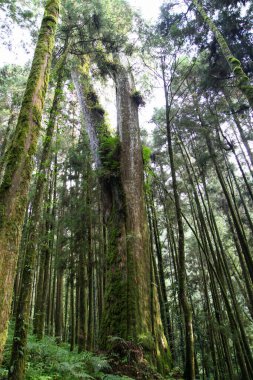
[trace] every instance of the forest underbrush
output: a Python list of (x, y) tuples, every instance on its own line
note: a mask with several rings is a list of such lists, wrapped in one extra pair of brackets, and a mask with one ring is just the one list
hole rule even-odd
[[(37, 340), (35, 335), (29, 334), (27, 348), (26, 373), (25, 380), (72, 380), (76, 379), (105, 380), (161, 380), (180, 379), (179, 372), (175, 370), (171, 372), (171, 376), (164, 378), (151, 367), (144, 358), (142, 348), (132, 343), (116, 337), (112, 340), (112, 349), (107, 353), (102, 352), (93, 353), (89, 351), (78, 352), (77, 348), (71, 352), (69, 343), (57, 343), (55, 337), (46, 336), (41, 340)], [(2, 368), (0, 368), (0, 380), (7, 380), (13, 337), (13, 329), (11, 325), (6, 346)]]

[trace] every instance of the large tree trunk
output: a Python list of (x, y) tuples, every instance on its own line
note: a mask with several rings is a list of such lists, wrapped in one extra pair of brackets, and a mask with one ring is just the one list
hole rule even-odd
[(59, 11), (59, 0), (51, 0), (47, 2), (30, 74), (12, 144), (9, 150), (4, 177), (0, 189), (0, 302), (0, 361), (6, 339), (7, 331), (7, 325), (10, 313), (13, 289), (20, 236), (27, 200), (27, 195), (30, 178), (33, 166), (33, 158), (35, 151), (40, 128), (41, 119), (47, 87), (52, 53), (54, 44), (56, 27)]
[[(170, 366), (170, 355), (167, 342), (163, 332), (156, 289), (151, 290), (150, 275), (152, 268), (147, 221), (144, 198), (142, 149), (140, 141), (138, 119), (138, 108), (133, 95), (133, 88), (129, 80), (130, 76), (126, 69), (118, 63), (115, 75), (117, 91), (118, 130), (120, 142), (117, 138), (110, 137), (103, 119), (103, 115), (94, 96), (94, 92), (91, 87), (87, 90), (88, 77), (85, 82), (77, 71), (72, 74), (82, 111), (88, 128), (93, 154), (97, 163), (101, 163), (101, 183), (103, 194), (104, 216), (107, 227), (107, 234), (108, 246), (106, 262), (106, 275), (105, 298), (100, 331), (101, 347), (107, 349), (109, 345), (108, 336), (114, 336), (140, 343), (145, 347), (148, 359), (162, 371)], [(96, 101), (91, 105), (91, 93)], [(96, 147), (99, 147), (100, 157), (97, 156)], [(152, 304), (154, 315), (150, 315)]]

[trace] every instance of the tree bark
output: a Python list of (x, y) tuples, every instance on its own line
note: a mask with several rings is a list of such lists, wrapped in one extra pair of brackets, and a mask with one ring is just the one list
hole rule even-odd
[[(170, 366), (170, 356), (161, 321), (157, 295), (156, 290), (153, 297), (154, 309), (154, 326), (152, 326), (151, 309), (151, 297), (150, 274), (151, 266), (148, 231), (144, 198), (142, 150), (140, 142), (138, 119), (138, 107), (132, 96), (133, 89), (130, 83), (128, 71), (118, 63), (115, 75), (117, 94), (118, 128), (119, 142), (115, 141), (114, 148), (114, 156), (107, 160), (105, 147), (111, 140), (103, 119), (103, 114), (96, 101), (92, 105), (90, 101), (91, 87), (87, 92), (87, 77), (86, 86), (82, 84), (78, 72), (72, 74), (82, 111), (88, 127), (93, 129), (89, 134), (94, 157), (97, 164), (101, 163), (101, 185), (103, 193), (104, 219), (107, 226), (107, 232), (108, 246), (106, 262), (106, 273), (105, 296), (100, 332), (101, 348), (107, 348), (109, 343), (108, 336), (117, 336), (127, 340), (131, 339), (137, 343), (142, 343), (148, 354), (150, 361), (162, 371)], [(101, 155), (97, 158), (96, 147), (98, 147)], [(115, 164), (108, 168), (108, 164)]]
[(179, 297), (184, 316), (185, 328), (185, 378), (188, 380), (194, 380), (195, 378), (194, 344), (192, 313), (187, 294), (186, 274), (185, 257), (185, 251), (184, 230), (181, 209), (181, 205), (176, 175), (176, 171), (174, 161), (174, 156), (172, 144), (171, 128), (168, 98), (168, 92), (165, 74), (165, 64), (162, 59), (162, 69), (166, 107), (166, 126), (168, 150), (169, 156), (172, 180), (173, 191), (175, 204), (176, 218), (178, 229), (178, 275)]
[(7, 324), (9, 319), (13, 288), (20, 236), (27, 200), (27, 196), (28, 188), (33, 167), (33, 157), (36, 150), (37, 141), (40, 130), (41, 119), (47, 87), (55, 36), (55, 32), (58, 18), (60, 0), (49, 0), (46, 5), (44, 14), (28, 82), (20, 112), (16, 130), (7, 157), (6, 167), (4, 177), (0, 189), (0, 250), (1, 254), (0, 259), (0, 360), (1, 362), (2, 352), (5, 344), (7, 331)]

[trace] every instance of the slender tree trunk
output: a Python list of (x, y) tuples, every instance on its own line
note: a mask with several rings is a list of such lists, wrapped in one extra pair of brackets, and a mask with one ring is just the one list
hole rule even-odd
[(87, 200), (88, 211), (87, 232), (87, 251), (88, 255), (87, 260), (87, 270), (88, 292), (88, 309), (87, 338), (86, 345), (88, 350), (93, 350), (94, 336), (93, 312), (94, 308), (93, 289), (93, 284), (94, 262), (93, 264), (94, 259), (94, 255), (92, 243), (92, 233), (91, 210), (91, 200), (90, 178), (88, 179)]
[(57, 270), (56, 283), (56, 295), (55, 316), (55, 335), (57, 343), (61, 343), (62, 342), (63, 334), (63, 288), (64, 272), (64, 268), (61, 263), (58, 266)]
[(39, 225), (41, 212), (41, 208), (47, 176), (48, 164), (55, 124), (61, 96), (61, 91), (63, 83), (63, 66), (66, 59), (63, 59), (59, 73), (54, 99), (52, 106), (45, 140), (43, 148), (38, 177), (35, 190), (35, 195), (32, 204), (32, 210), (28, 227), (28, 236), (25, 254), (25, 263), (21, 280), (21, 289), (18, 302), (14, 336), (11, 359), (11, 371), (9, 375), (9, 379), (20, 379), (24, 378), (25, 358), (25, 354), (29, 324), (29, 319), (31, 299), (32, 294), (33, 276), (37, 255), (37, 245), (39, 233)]
[(188, 380), (195, 380), (194, 348), (194, 341), (193, 328), (192, 313), (187, 294), (186, 273), (184, 239), (184, 232), (180, 200), (178, 189), (172, 143), (169, 109), (168, 96), (168, 92), (165, 75), (165, 69), (164, 62), (162, 62), (162, 68), (166, 106), (166, 125), (168, 149), (171, 170), (173, 191), (175, 204), (177, 225), (178, 227), (178, 270), (179, 292), (179, 297), (184, 315), (185, 327), (185, 378)]
[(0, 250), (1, 254), (0, 259), (0, 362), (5, 343), (13, 289), (20, 236), (27, 200), (27, 195), (33, 164), (33, 157), (36, 150), (37, 141), (40, 130), (40, 125), (41, 119), (47, 87), (52, 54), (54, 43), (56, 26), (59, 12), (59, 0), (51, 0), (47, 2), (33, 61), (32, 66), (19, 116), (18, 122), (11, 146), (8, 153), (4, 177), (0, 189)]
[(215, 155), (210, 137), (210, 136), (206, 135), (207, 146), (216, 170), (217, 175), (218, 177), (225, 196), (228, 204), (229, 208), (233, 221), (238, 237), (241, 247), (247, 266), (252, 283), (253, 281), (253, 262), (249, 247), (243, 230), (239, 219), (237, 215), (230, 195), (228, 191), (222, 174), (218, 164), (216, 160)]
[[(49, 215), (52, 199), (52, 183), (51, 174), (49, 174), (49, 180), (50, 184), (49, 191), (45, 192), (46, 194), (45, 199), (46, 208), (44, 211), (43, 216), (44, 221), (40, 223), (41, 227), (40, 226), (42, 237), (43, 235), (41, 244), (38, 244), (38, 250), (40, 250), (38, 278), (36, 285), (36, 296), (34, 308), (33, 334), (38, 334), (38, 330), (41, 330), (40, 322), (40, 314), (41, 304), (43, 300), (44, 284), (44, 280), (46, 265), (45, 267), (46, 256), (47, 256), (45, 247), (47, 246), (47, 241), (49, 226)], [(43, 337), (41, 335), (40, 339)], [(43, 335), (43, 329), (42, 332)]]
[(75, 333), (76, 329), (75, 318), (75, 298), (74, 293), (75, 295), (74, 288), (75, 290), (74, 281), (74, 263), (73, 252), (71, 252), (70, 255), (70, 351), (72, 351), (74, 350), (75, 342)]
[(236, 113), (233, 105), (232, 100), (229, 95), (227, 91), (224, 88), (223, 92), (228, 105), (230, 110), (231, 110), (233, 119), (238, 130), (240, 135), (240, 137), (246, 150), (248, 158), (250, 159), (250, 162), (253, 169), (253, 155), (244, 131), (241, 124), (239, 119)]
[(203, 18), (204, 22), (206, 22), (211, 30), (214, 34), (220, 47), (223, 54), (229, 65), (231, 70), (235, 76), (237, 80), (237, 86), (241, 91), (247, 99), (252, 109), (253, 107), (253, 87), (250, 83), (250, 81), (248, 77), (243, 70), (242, 66), (240, 61), (234, 57), (225, 39), (209, 16), (208, 16), (203, 7), (198, 0), (192, 0), (192, 2), (196, 8)]
[(164, 313), (165, 321), (164, 319), (165, 327), (165, 332), (167, 331), (166, 335), (168, 339), (173, 361), (175, 360), (174, 336), (172, 329), (170, 317), (170, 312), (168, 304), (168, 300), (165, 281), (164, 268), (162, 253), (161, 245), (158, 228), (157, 224), (157, 220), (154, 202), (153, 194), (151, 192), (150, 200), (151, 216), (152, 216), (151, 221), (152, 221), (154, 237), (156, 249), (159, 277), (159, 281), (161, 289), (161, 294), (162, 298), (160, 307), (164, 309)]

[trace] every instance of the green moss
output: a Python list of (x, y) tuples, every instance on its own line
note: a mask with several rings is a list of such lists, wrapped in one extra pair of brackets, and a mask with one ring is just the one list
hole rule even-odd
[(228, 58), (228, 60), (231, 64), (241, 66), (241, 64), (239, 60), (232, 56)]
[(53, 15), (47, 15), (49, 16), (44, 16), (44, 21), (47, 22), (52, 22), (54, 24), (58, 23), (57, 22), (56, 16), (55, 18)]
[(151, 333), (149, 333), (143, 334), (145, 333), (138, 335), (138, 343), (143, 347), (144, 351), (148, 351), (152, 352), (155, 348), (155, 343), (154, 338)]
[(0, 335), (0, 347), (4, 347), (5, 343), (7, 339), (8, 331), (8, 323), (5, 329)]
[(117, 176), (119, 171), (120, 165), (120, 159), (119, 161), (120, 153), (120, 144), (119, 137), (117, 136), (101, 136), (100, 139), (100, 156), (102, 164), (102, 167), (100, 175), (104, 177), (107, 176)]
[(109, 75), (114, 76), (115, 72), (116, 74), (119, 68), (119, 62), (118, 64), (115, 60), (109, 59), (105, 52), (101, 51), (97, 54), (96, 61), (99, 72), (99, 74), (103, 77), (105, 77)]
[[(105, 115), (105, 111), (103, 107), (100, 105), (98, 97), (95, 91), (92, 89), (88, 79), (88, 86), (86, 84), (86, 91), (85, 98), (86, 96), (87, 105), (90, 109), (92, 111), (97, 111), (100, 116), (104, 116)], [(99, 123), (100, 125), (101, 121), (99, 121), (97, 127), (98, 129), (99, 127)]]
[[(1, 280), (1, 285), (8, 283), (9, 288), (13, 287), (9, 279), (15, 277), (16, 262), (18, 255), (18, 246), (21, 234), (21, 229), (27, 204), (27, 197), (30, 180), (33, 167), (33, 157), (36, 150), (37, 142), (40, 130), (40, 125), (44, 103), (48, 82), (51, 60), (55, 37), (56, 23), (58, 15), (59, 5), (59, 0), (53, 0), (47, 2), (35, 52), (34, 57), (23, 100), (16, 129), (9, 149), (6, 155), (6, 165), (4, 177), (0, 189), (0, 199), (1, 219), (0, 223), (1, 231), (1, 247), (11, 247), (12, 259), (12, 263), (8, 263), (8, 270)], [(6, 310), (10, 309), (11, 298), (6, 290), (6, 294), (3, 298), (3, 290), (1, 289), (0, 299), (4, 299), (3, 305)], [(2, 350), (6, 332), (1, 329), (0, 346), (0, 351)], [(5, 326), (8, 315), (7, 312), (0, 321), (0, 326)], [(11, 249), (7, 248), (3, 255), (3, 263), (9, 261), (9, 257), (6, 253)]]
[(142, 153), (144, 168), (148, 166), (150, 162), (151, 158), (151, 149), (147, 146), (143, 145), (142, 148)]
[[(107, 267), (111, 269), (107, 271), (107, 284), (105, 294), (105, 302), (102, 322), (101, 324), (100, 347), (106, 349), (111, 349), (112, 343), (112, 336), (117, 337), (120, 339), (127, 339), (127, 329), (128, 313), (127, 302), (128, 298), (127, 291), (127, 279), (125, 275), (124, 258), (120, 253), (119, 246), (121, 245), (122, 233), (121, 227), (122, 223), (122, 218), (117, 207), (114, 205), (107, 225), (108, 231), (108, 248), (106, 260)], [(115, 187), (120, 185), (115, 183)], [(119, 197), (121, 193), (119, 190)]]

